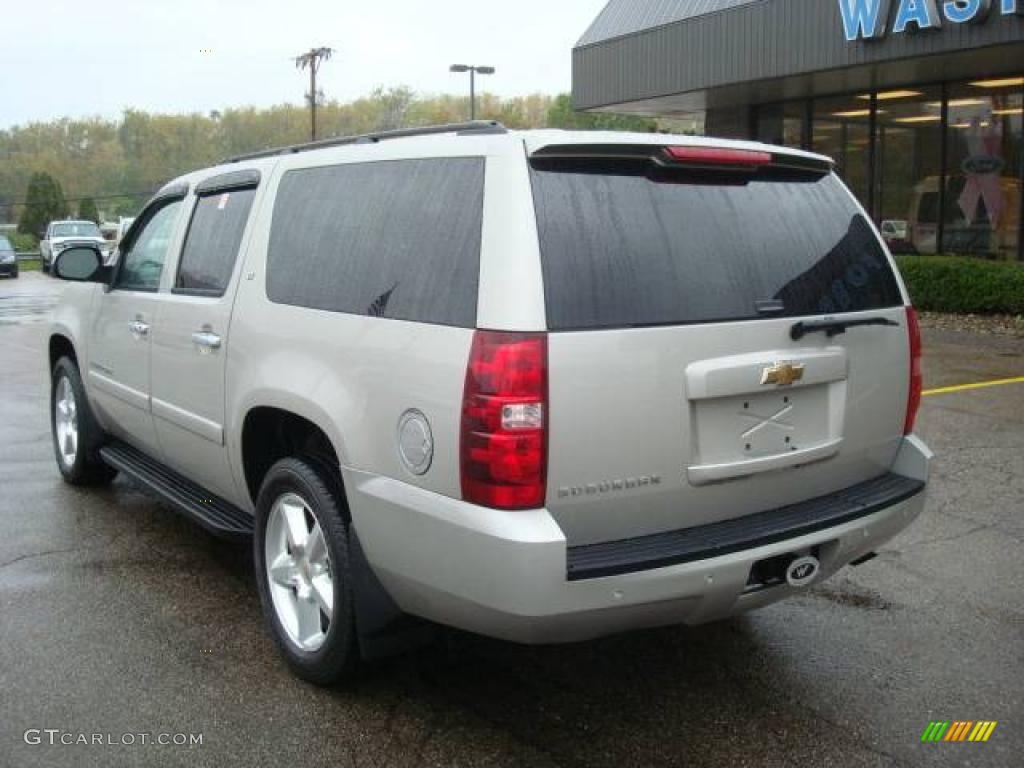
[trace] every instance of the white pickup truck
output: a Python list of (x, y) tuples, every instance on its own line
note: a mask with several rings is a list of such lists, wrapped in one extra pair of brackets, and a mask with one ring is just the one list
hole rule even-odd
[(66, 248), (75, 245), (91, 245), (100, 249), (105, 256), (110, 247), (97, 226), (94, 222), (85, 220), (62, 220), (49, 222), (44, 238), (40, 243), (42, 266), (43, 272), (49, 272), (55, 256)]

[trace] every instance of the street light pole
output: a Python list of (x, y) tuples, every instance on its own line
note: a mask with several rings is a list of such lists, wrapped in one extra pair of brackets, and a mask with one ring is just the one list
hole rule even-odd
[(475, 121), (475, 74), (487, 75), (494, 74), (496, 70), (493, 66), (466, 65), (462, 64), (454, 64), (450, 66), (450, 72), (457, 73), (469, 72), (470, 76), (470, 119)]
[(310, 74), (311, 135), (311, 140), (316, 141), (316, 103), (317, 99), (316, 80), (316, 74), (322, 61), (329, 59), (334, 51), (328, 47), (318, 47), (298, 56), (294, 60), (297, 68), (304, 69), (308, 67)]

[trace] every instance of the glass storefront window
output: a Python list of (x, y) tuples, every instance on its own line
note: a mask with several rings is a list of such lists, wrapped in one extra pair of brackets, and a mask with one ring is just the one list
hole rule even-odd
[(942, 245), (945, 252), (970, 254), (999, 259), (1018, 259), (1021, 218), (1022, 123), (1024, 119), (1024, 77), (1018, 82), (1012, 79), (997, 81), (977, 81), (953, 85), (949, 89), (947, 141), (946, 198)]
[(812, 147), (815, 152), (832, 157), (836, 163), (837, 172), (862, 203), (867, 204), (869, 187), (870, 99), (863, 96), (850, 95), (845, 97), (817, 99), (813, 100)]
[(1024, 76), (975, 80), (945, 85), (911, 86), (811, 100), (810, 136), (806, 135), (808, 100), (761, 104), (748, 109), (709, 110), (706, 131), (711, 135), (746, 136), (769, 143), (808, 148), (833, 158), (839, 175), (872, 216), (894, 253), (959, 253), (997, 259), (1022, 259), (1022, 180), (1024, 176)]
[(757, 109), (756, 124), (756, 140), (772, 144), (801, 148), (805, 146), (804, 126), (806, 105), (805, 100), (775, 104), (760, 105)]
[(941, 165), (942, 129), (942, 93), (939, 87), (880, 91), (876, 96), (874, 199), (874, 217), (891, 250), (898, 253), (935, 253), (937, 249), (939, 222), (938, 208), (942, 171)]
[(708, 110), (705, 119), (705, 128), (707, 135), (725, 138), (745, 139), (749, 137), (751, 132), (750, 119), (750, 109), (746, 107), (731, 107)]

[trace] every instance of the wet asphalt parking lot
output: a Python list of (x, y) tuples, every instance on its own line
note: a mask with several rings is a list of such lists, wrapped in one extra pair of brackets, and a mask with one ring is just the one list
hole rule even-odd
[[(447, 652), (431, 649), (376, 665), (347, 689), (320, 690), (291, 677), (265, 633), (245, 547), (220, 542), (121, 478), (105, 490), (79, 490), (61, 483), (52, 454), (47, 408), (46, 315), (62, 285), (39, 273), (24, 273), (0, 286), (0, 766), (140, 765), (531, 766), (779, 765), (844, 766), (1020, 766), (1024, 747), (1024, 383), (926, 397), (917, 428), (937, 454), (926, 513), (871, 560), (787, 601), (716, 625), (646, 631), (572, 646), (524, 647), (463, 634), (452, 637)], [(1024, 375), (1024, 340), (926, 331), (925, 388)], [(57, 745), (24, 743), (28, 729), (54, 729), (73, 734), (202, 734), (202, 745)], [(988, 743), (920, 743), (930, 720), (998, 720)]]

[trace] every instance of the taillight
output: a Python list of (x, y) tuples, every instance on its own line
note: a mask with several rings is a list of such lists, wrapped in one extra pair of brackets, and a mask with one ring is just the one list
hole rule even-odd
[(680, 162), (698, 165), (731, 166), (750, 166), (757, 167), (771, 164), (772, 158), (770, 153), (752, 150), (697, 146), (667, 146), (665, 151), (671, 159)]
[(467, 368), (462, 409), (460, 443), (460, 461), (462, 496), (465, 501), (499, 509), (524, 509), (541, 507), (545, 504), (547, 400), (547, 334), (486, 331), (478, 330), (474, 335)]
[(923, 378), (921, 369), (922, 349), (920, 329), (916, 311), (913, 307), (907, 306), (906, 311), (910, 358), (910, 377), (908, 398), (904, 429), (904, 434), (912, 434), (915, 422), (921, 399)]

